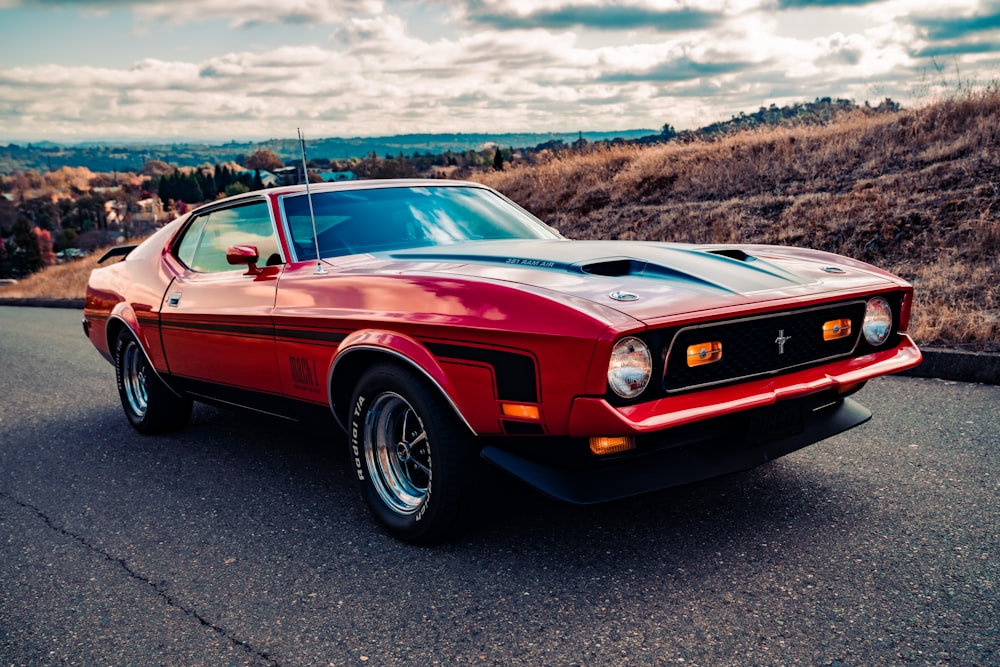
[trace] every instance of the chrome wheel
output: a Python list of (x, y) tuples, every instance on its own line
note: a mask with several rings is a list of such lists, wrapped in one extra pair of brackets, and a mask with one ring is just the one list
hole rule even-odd
[(114, 359), (116, 370), (116, 382), (121, 402), (127, 418), (133, 427), (141, 433), (149, 434), (168, 431), (181, 427), (189, 421), (192, 405), (191, 398), (172, 391), (156, 373), (138, 340), (128, 329), (122, 329), (118, 334), (114, 348)]
[(363, 439), (365, 463), (374, 488), (384, 504), (400, 515), (410, 515), (418, 511), (428, 495), (431, 481), (431, 454), (426, 430), (421, 420), (409, 402), (396, 393), (387, 391), (376, 396), (369, 407), (365, 418)]
[(137, 417), (143, 417), (146, 413), (148, 406), (147, 375), (149, 371), (142, 351), (136, 342), (130, 341), (122, 353), (122, 381), (124, 392), (130, 408)]

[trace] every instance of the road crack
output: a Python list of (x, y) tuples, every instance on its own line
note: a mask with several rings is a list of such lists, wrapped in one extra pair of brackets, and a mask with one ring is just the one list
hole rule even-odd
[(256, 649), (247, 642), (231, 636), (225, 629), (216, 625), (201, 615), (195, 610), (187, 607), (166, 592), (155, 582), (135, 571), (123, 558), (119, 558), (90, 543), (86, 538), (58, 525), (41, 509), (31, 504), (16, 498), (0, 490), (0, 496), (20, 507), (33, 513), (44, 522), (46, 526), (57, 533), (74, 541), (105, 560), (120, 567), (130, 579), (148, 586), (156, 596), (163, 600), (169, 606), (179, 610), (205, 627), (248, 654), (262, 660), (275, 667), (281, 667), (281, 663), (267, 653)]

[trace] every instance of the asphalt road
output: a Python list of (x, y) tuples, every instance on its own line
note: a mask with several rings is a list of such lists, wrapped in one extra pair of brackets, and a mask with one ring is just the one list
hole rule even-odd
[(998, 665), (1000, 657), (1000, 387), (908, 378), (873, 381), (859, 397), (876, 412), (871, 423), (750, 472), (597, 508), (563, 507), (516, 486), (494, 497), (492, 517), (482, 528), (449, 545), (420, 549), (387, 538), (366, 516), (338, 436), (288, 428), (264, 419), (198, 406), (190, 427), (171, 436), (143, 437), (130, 430), (119, 406), (112, 369), (83, 338), (78, 311), (0, 307), (0, 666), (12, 665), (597, 665)]

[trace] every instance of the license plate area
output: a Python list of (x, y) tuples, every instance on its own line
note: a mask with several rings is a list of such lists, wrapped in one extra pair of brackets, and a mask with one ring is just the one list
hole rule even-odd
[(750, 413), (747, 428), (748, 441), (754, 445), (766, 443), (799, 434), (804, 430), (806, 407), (805, 403), (801, 401), (785, 401), (768, 407), (756, 409)]

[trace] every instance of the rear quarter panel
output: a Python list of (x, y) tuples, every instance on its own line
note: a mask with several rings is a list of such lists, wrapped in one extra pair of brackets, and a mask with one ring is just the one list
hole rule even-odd
[(163, 296), (172, 279), (163, 266), (162, 257), (167, 243), (176, 231), (182, 220), (177, 220), (162, 228), (121, 261), (92, 271), (85, 294), (84, 316), (90, 323), (89, 336), (92, 343), (104, 357), (111, 361), (112, 333), (119, 322), (124, 323), (135, 333), (155, 368), (163, 373), (167, 369), (160, 338), (158, 313), (162, 304)]

